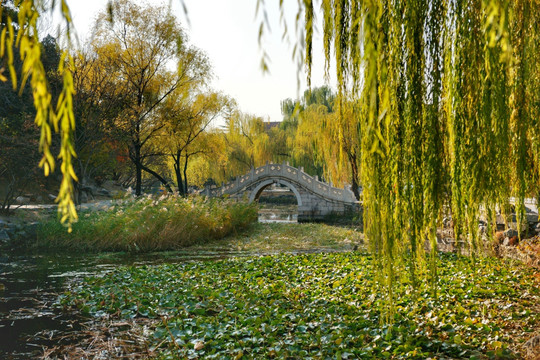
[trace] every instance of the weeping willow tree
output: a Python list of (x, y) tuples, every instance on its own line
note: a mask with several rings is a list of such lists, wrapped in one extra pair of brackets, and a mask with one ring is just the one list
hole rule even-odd
[[(41, 131), (39, 149), (43, 155), (39, 164), (47, 177), (55, 168), (55, 161), (51, 148), (53, 130), (60, 134), (60, 149), (57, 156), (61, 161), (60, 169), (63, 175), (57, 199), (59, 205), (58, 209), (61, 220), (69, 225), (78, 219), (73, 200), (73, 182), (77, 180), (72, 162), (75, 155), (73, 133), (75, 126), (75, 120), (73, 112), (73, 99), (74, 89), (72, 72), (73, 66), (73, 59), (67, 50), (63, 52), (58, 67), (58, 72), (63, 80), (63, 89), (55, 105), (52, 99), (45, 70), (41, 60), (41, 51), (39, 25), (40, 15), (50, 10), (51, 14), (57, 10), (61, 13), (67, 27), (66, 38), (69, 43), (70, 39), (71, 13), (65, 0), (48, 2), (39, 0), (2, 0), (0, 4), (0, 68), (0, 81), (11, 81), (14, 90), (21, 93), (29, 80), (32, 91), (36, 113), (35, 122)], [(14, 66), (14, 47), (18, 47), (22, 65), (19, 75)]]
[[(378, 262), (381, 281), (387, 285), (389, 300), (393, 297), (392, 290), (398, 267), (406, 266), (409, 281), (414, 285), (423, 278), (418, 274), (429, 273), (428, 279), (436, 280), (436, 231), (445, 213), (451, 212), (456, 239), (464, 239), (473, 257), (480, 252), (478, 221), (483, 211), (494, 229), (496, 209), (505, 209), (511, 196), (516, 198), (518, 227), (524, 218), (524, 197), (539, 194), (540, 103), (539, 26), (540, 1), (536, 0), (323, 0), (319, 1), (303, 0), (297, 19), (304, 19), (304, 58), (309, 80), (313, 55), (312, 36), (318, 11), (322, 16), (323, 44), (327, 67), (335, 59), (339, 109), (342, 113), (343, 100), (350, 95), (362, 104), (356, 115), (359, 123), (361, 180), (364, 188), (365, 231)], [(425, 241), (430, 243), (431, 254), (426, 256)], [(340, 136), (357, 136), (347, 133)]]

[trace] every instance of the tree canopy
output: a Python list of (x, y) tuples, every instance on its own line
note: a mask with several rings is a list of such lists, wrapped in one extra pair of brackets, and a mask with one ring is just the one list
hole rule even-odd
[[(511, 196), (516, 198), (518, 224), (524, 219), (524, 196), (540, 194), (539, 120), (540, 40), (539, 22), (540, 2), (533, 0), (417, 0), (391, 1), (323, 0), (318, 3), (322, 15), (325, 56), (327, 64), (334, 58), (338, 83), (338, 110), (343, 116), (345, 99), (351, 95), (359, 100), (360, 110), (354, 114), (359, 127), (361, 181), (364, 187), (365, 231), (370, 243), (380, 262), (382, 279), (391, 287), (395, 277), (395, 266), (402, 260), (409, 265), (411, 281), (415, 282), (424, 259), (424, 241), (428, 238), (434, 255), (437, 229), (444, 214), (450, 210), (457, 239), (465, 238), (473, 254), (477, 253), (479, 233), (478, 220), (482, 208), (493, 226), (496, 211), (505, 207)], [(298, 19), (304, 18), (305, 60), (309, 75), (312, 59), (312, 41), (317, 1), (302, 1)], [(435, 257), (431, 256), (432, 279), (436, 275)]]

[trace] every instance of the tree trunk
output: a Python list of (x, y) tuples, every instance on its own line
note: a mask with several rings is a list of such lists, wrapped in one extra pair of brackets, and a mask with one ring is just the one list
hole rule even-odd
[(181, 154), (180, 152), (177, 152), (176, 156), (173, 155), (174, 164), (173, 164), (176, 177), (177, 185), (179, 194), (182, 196), (186, 195), (185, 194), (184, 184), (183, 182), (181, 170), (180, 168)]
[(142, 193), (142, 167), (140, 155), (140, 147), (138, 144), (134, 144), (134, 152), (135, 152), (133, 161), (135, 165), (136, 169), (136, 176), (135, 195), (139, 197)]
[(180, 168), (180, 164), (175, 163), (174, 166), (174, 170), (175, 172), (177, 185), (179, 194), (182, 196), (185, 195), (183, 179), (182, 178), (182, 174)]
[(349, 159), (351, 167), (352, 173), (351, 185), (354, 195), (357, 200), (360, 200), (360, 196), (358, 188), (358, 165), (356, 159), (356, 155), (351, 153), (349, 153)]
[(187, 171), (188, 161), (189, 155), (186, 154), (186, 157), (183, 171), (184, 177), (184, 183), (185, 195), (188, 195), (188, 186), (187, 175)]

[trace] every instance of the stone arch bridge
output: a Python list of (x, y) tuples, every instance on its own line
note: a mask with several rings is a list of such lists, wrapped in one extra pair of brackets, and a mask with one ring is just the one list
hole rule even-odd
[(205, 188), (202, 193), (210, 197), (217, 197), (227, 195), (235, 199), (246, 199), (250, 202), (257, 201), (264, 189), (274, 184), (280, 184), (290, 189), (295, 195), (298, 206), (298, 222), (320, 220), (330, 214), (341, 214), (358, 210), (359, 204), (351, 190), (347, 186), (343, 189), (334, 187), (330, 184), (319, 181), (317, 177), (312, 177), (301, 170), (285, 164), (268, 164), (257, 168), (242, 176), (237, 177), (235, 181), (226, 184), (219, 188)]

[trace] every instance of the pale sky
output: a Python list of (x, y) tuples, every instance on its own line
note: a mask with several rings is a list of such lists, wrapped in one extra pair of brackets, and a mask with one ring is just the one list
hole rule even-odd
[[(290, 41), (282, 40), (283, 27), (280, 23), (278, 0), (265, 1), (272, 33), (266, 33), (263, 47), (269, 56), (270, 73), (263, 74), (260, 65), (262, 51), (258, 43), (258, 34), (261, 16), (255, 17), (257, 0), (184, 0), (188, 10), (189, 27), (179, 0), (172, 0), (173, 11), (188, 35), (190, 43), (206, 52), (213, 66), (215, 78), (211, 86), (215, 90), (220, 91), (236, 99), (241, 111), (264, 117), (266, 121), (281, 121), (280, 101), (286, 98), (297, 98), (306, 88), (306, 76), (304, 70), (299, 74), (301, 81), (299, 89), (297, 83), (297, 63), (292, 58), (293, 47), (296, 42), (295, 19), (297, 8), (297, 0), (285, 0)], [(107, 0), (68, 0), (76, 30), (82, 43), (88, 35), (98, 12), (105, 9)], [(321, 37), (315, 32), (314, 61), (312, 76), (312, 87), (324, 85), (324, 60)], [(160, 0), (152, 0), (147, 3), (160, 4)], [(329, 85), (334, 85), (335, 81), (331, 80)]]

